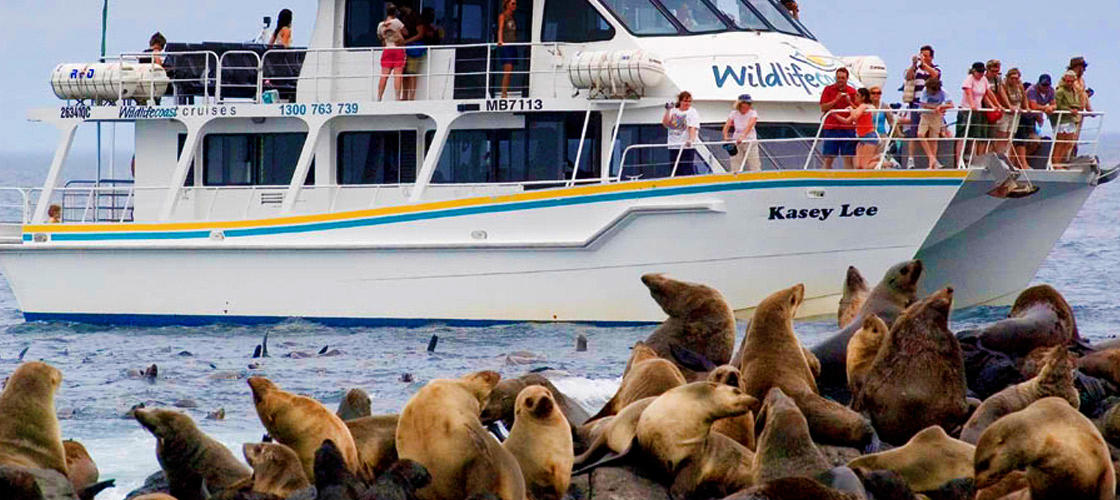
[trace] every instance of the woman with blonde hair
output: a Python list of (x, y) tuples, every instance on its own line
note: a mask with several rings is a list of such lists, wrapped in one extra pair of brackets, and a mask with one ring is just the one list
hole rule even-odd
[(734, 140), (734, 144), (726, 144), (724, 147), (731, 156), (728, 171), (732, 173), (737, 173), (743, 170), (744, 166), (751, 171), (761, 171), (761, 165), (756, 126), (758, 119), (758, 113), (753, 109), (751, 96), (747, 93), (739, 96), (722, 130), (723, 140), (728, 143)]

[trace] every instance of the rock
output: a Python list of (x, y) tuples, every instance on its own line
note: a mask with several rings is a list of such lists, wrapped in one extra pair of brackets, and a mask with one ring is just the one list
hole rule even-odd
[(635, 469), (631, 467), (601, 467), (592, 471), (590, 475), (590, 489), (589, 500), (631, 500), (635, 499), (652, 500), (666, 500), (670, 498), (667, 488), (648, 478), (637, 474)]
[(846, 447), (817, 444), (817, 448), (822, 452), (831, 466), (836, 467), (846, 466), (851, 461), (863, 454), (859, 449)]
[(582, 474), (584, 475), (574, 476), (571, 479), (568, 492), (564, 498), (564, 500), (590, 500), (590, 474)]
[(181, 399), (183, 400), (176, 400), (172, 405), (178, 408), (189, 409), (199, 408), (199, 404), (195, 400), (189, 399)]
[(146, 478), (144, 484), (139, 488), (128, 493), (124, 500), (128, 500), (143, 495), (153, 493), (165, 493), (169, 494), (170, 488), (164, 472), (161, 470), (152, 474)]
[(527, 365), (540, 362), (543, 362), (547, 359), (542, 355), (527, 351), (516, 351), (506, 355), (505, 360), (505, 365), (510, 366)]
[(5, 500), (76, 500), (77, 496), (69, 479), (57, 471), (48, 469), (37, 469), (14, 466), (0, 465), (0, 492)]

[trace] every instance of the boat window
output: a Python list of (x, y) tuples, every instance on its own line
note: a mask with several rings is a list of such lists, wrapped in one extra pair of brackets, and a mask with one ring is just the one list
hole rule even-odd
[[(271, 134), (210, 134), (205, 137), (203, 147), (203, 184), (209, 186), (244, 185), (288, 185), (291, 181), (306, 138), (307, 133), (273, 133)], [(313, 161), (305, 184), (314, 184), (314, 163)]]
[[(194, 180), (195, 176), (194, 173), (196, 162), (193, 158), (191, 164), (188, 170), (187, 175), (184, 181), (184, 186), (189, 187), (194, 186), (195, 182)], [(178, 134), (178, 141), (176, 163), (180, 159), (184, 149), (187, 136), (186, 132)]]
[(619, 127), (618, 137), (612, 157), (611, 170), (611, 176), (618, 176), (620, 165), (625, 167), (622, 173), (622, 180), (637, 178), (644, 179), (664, 178), (670, 175), (672, 168), (672, 162), (668, 149), (663, 147), (643, 148), (634, 148), (626, 152), (627, 148), (632, 145), (667, 144), (667, 131), (662, 125), (623, 125)]
[(608, 7), (631, 32), (638, 35), (670, 35), (677, 34), (678, 30), (659, 8), (649, 0), (603, 0), (603, 4)]
[(541, 38), (542, 42), (586, 42), (611, 40), (615, 34), (615, 30), (599, 12), (585, 0), (547, 0), (545, 4)]
[[(558, 184), (571, 178), (573, 166), (576, 162), (585, 114), (580, 112), (568, 113), (539, 113), (526, 116), (526, 127), (521, 129), (469, 130), (455, 130), (450, 133), (432, 179), (432, 183), (484, 183), (554, 181)], [(577, 178), (599, 178), (601, 116), (596, 112), (591, 115), (583, 150), (580, 156)], [(556, 184), (544, 183), (542, 187)]]
[(743, 3), (742, 0), (715, 0), (714, 4), (736, 27), (746, 30), (768, 30), (769, 26), (752, 10)]
[(417, 135), (415, 131), (408, 130), (404, 131), (348, 132), (340, 133), (337, 140), (337, 181), (339, 185), (370, 184), (403, 184), (415, 182), (416, 173), (416, 143)]
[(376, 32), (377, 26), (384, 18), (386, 0), (348, 0), (346, 4), (344, 30), (344, 47), (379, 47), (384, 44), (378, 39)]
[(661, 0), (662, 5), (673, 15), (685, 30), (694, 33), (703, 33), (726, 30), (728, 28), (706, 4), (695, 0)]
[(765, 18), (768, 23), (775, 29), (781, 32), (798, 35), (802, 34), (793, 23), (789, 17), (783, 12), (784, 8), (778, 6), (771, 0), (740, 0), (746, 2)]

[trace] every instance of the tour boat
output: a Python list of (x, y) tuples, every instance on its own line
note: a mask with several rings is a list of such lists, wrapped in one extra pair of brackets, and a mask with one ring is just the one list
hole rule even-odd
[[(432, 8), (442, 37), (437, 45), (407, 47), (408, 57), (421, 58), (409, 76), (412, 94), (399, 95), (392, 78), (379, 100), (380, 62), (387, 50), (375, 34), (386, 2), (379, 0), (320, 0), (309, 48), (285, 48), (239, 43), (170, 43), (162, 54), (128, 53), (91, 63), (61, 63), (50, 77), (61, 104), (29, 112), (29, 120), (55, 126), (60, 137), (43, 186), (19, 189), (21, 217), (0, 249), (0, 265), (26, 319), (131, 324), (255, 323), (297, 318), (336, 324), (484, 324), (527, 321), (626, 325), (661, 321), (665, 317), (639, 279), (648, 272), (711, 285), (743, 316), (772, 291), (803, 282), (806, 316), (834, 312), (848, 266), (856, 266), (872, 283), (897, 262), (919, 257), (925, 264), (924, 289), (953, 285), (957, 307), (1005, 303), (1022, 290), (1102, 177), (1095, 158), (1082, 154), (1070, 169), (1051, 169), (1046, 139), (1031, 160), (1036, 169), (1009, 171), (999, 156), (953, 162), (953, 140), (938, 141), (947, 169), (903, 168), (903, 155), (884, 152), (880, 169), (822, 170), (819, 97), (840, 67), (849, 67), (853, 86), (886, 82), (887, 68), (878, 56), (836, 57), (775, 0), (531, 0), (517, 4), (513, 42), (495, 43), (502, 0), (421, 0), (416, 11)], [(135, 139), (133, 179), (67, 183), (63, 168), (78, 126), (133, 126)], [(689, 90), (703, 123), (696, 145), (700, 175), (679, 175), (679, 152), (669, 151), (662, 116), (680, 90)], [(753, 96), (763, 170), (735, 172), (719, 131), (741, 94)], [(1091, 149), (1100, 115), (1086, 116), (1079, 151)], [(1002, 196), (992, 189), (1011, 179), (1026, 196)]]

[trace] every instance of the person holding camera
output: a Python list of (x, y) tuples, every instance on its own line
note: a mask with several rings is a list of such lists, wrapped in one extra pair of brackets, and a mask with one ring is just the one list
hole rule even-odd
[[(919, 54), (912, 56), (912, 64), (905, 72), (904, 77), (903, 98), (910, 109), (922, 109), (921, 102), (927, 82), (932, 78), (940, 79), (942, 75), (940, 67), (933, 61), (935, 53), (934, 48), (930, 45), (924, 45), (919, 49)], [(903, 130), (905, 138), (914, 139), (920, 136), (918, 130), (921, 118), (927, 114), (920, 111), (911, 112), (910, 122)], [(907, 144), (907, 169), (913, 169), (918, 141), (910, 140)]]
[(849, 112), (829, 112), (833, 110), (842, 110), (849, 109), (853, 104), (856, 98), (856, 90), (848, 84), (849, 72), (847, 68), (841, 66), (835, 73), (835, 84), (825, 87), (822, 93), (820, 101), (820, 108), (825, 117), (820, 137), (824, 141), (822, 147), (823, 169), (831, 169), (835, 156), (841, 156), (847, 168), (852, 168), (852, 158), (856, 152), (856, 137), (855, 126), (846, 122)]
[(695, 164), (695, 145), (701, 121), (699, 113), (692, 106), (692, 95), (687, 91), (683, 91), (678, 95), (676, 103), (667, 103), (662, 119), (662, 125), (668, 129), (668, 148), (670, 152), (670, 159), (676, 166), (676, 175), (695, 175), (699, 173)]
[(761, 162), (758, 149), (756, 125), (758, 120), (758, 112), (752, 109), (752, 97), (748, 93), (739, 96), (722, 130), (723, 140), (728, 143), (734, 140), (734, 144), (727, 144), (723, 146), (730, 156), (729, 172), (737, 173), (743, 170), (744, 165), (751, 171), (761, 171)]

